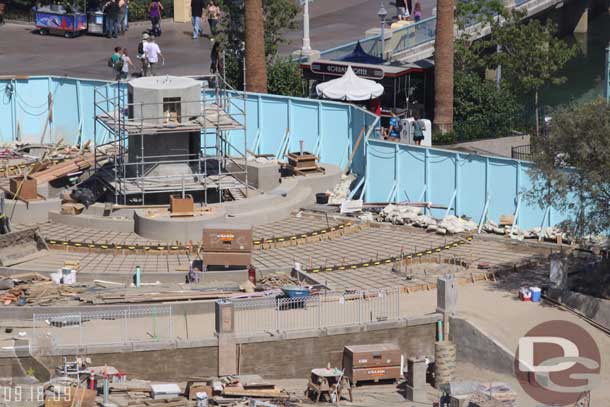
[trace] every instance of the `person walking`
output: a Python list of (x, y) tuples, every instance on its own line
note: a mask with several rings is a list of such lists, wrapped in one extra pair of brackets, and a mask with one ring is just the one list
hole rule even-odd
[(196, 39), (203, 34), (201, 24), (201, 20), (203, 12), (204, 6), (203, 0), (191, 0), (191, 10), (193, 30), (193, 34), (192, 39)]
[(212, 38), (216, 36), (218, 28), (218, 24), (220, 17), (220, 10), (218, 6), (216, 6), (213, 0), (210, 0), (207, 7), (207, 15), (208, 23), (210, 27), (210, 31)]
[(128, 79), (129, 75), (129, 67), (133, 65), (132, 61), (128, 54), (127, 48), (123, 48), (122, 51), (122, 66), (120, 78), (124, 80)]
[(415, 119), (413, 123), (413, 139), (416, 145), (421, 145), (422, 139), (423, 141), (425, 137), (424, 134), (425, 128), (425, 124), (423, 120), (421, 120), (420, 115), (416, 114), (414, 118)]
[(125, 32), (128, 31), (129, 27), (128, 19), (129, 5), (129, 0), (123, 0), (125, 5), (124, 10), (124, 16), (122, 22), (123, 31)]
[(145, 31), (142, 35), (141, 40), (138, 45), (138, 53), (137, 57), (141, 62), (141, 69), (140, 76), (147, 76), (148, 72), (148, 62), (145, 51), (145, 46), (148, 42), (149, 38), (149, 34)]
[(126, 4), (125, 0), (118, 0), (119, 11), (118, 16), (118, 20), (117, 22), (118, 28), (117, 30), (120, 35), (124, 35), (125, 31), (124, 22), (126, 10)]
[(211, 50), (210, 57), (211, 61), (210, 72), (213, 74), (219, 73), (222, 74), (223, 72), (223, 63), (222, 59), (220, 42), (215, 42)]
[(148, 9), (149, 11), (149, 15), (152, 27), (151, 32), (152, 35), (157, 37), (161, 35), (161, 24), (160, 24), (162, 13), (164, 9), (163, 6), (159, 0), (153, 0), (149, 5)]
[(118, 0), (110, 0), (103, 6), (102, 10), (106, 15), (106, 30), (107, 38), (117, 38), (118, 25), (119, 7)]
[(395, 4), (396, 4), (397, 13), (397, 17), (399, 21), (406, 20), (409, 16), (409, 9), (408, 11), (406, 0), (396, 0)]
[(415, 4), (413, 11), (413, 15), (414, 19), (415, 22), (419, 22), (421, 20), (422, 16), (421, 4), (418, 0)]
[(114, 75), (115, 80), (119, 81), (121, 79), (121, 75), (123, 66), (123, 61), (122, 57), (123, 55), (122, 51), (122, 47), (118, 46), (114, 48), (114, 52), (111, 56), (108, 62), (108, 66), (112, 68)]
[(160, 48), (156, 42), (154, 36), (150, 36), (148, 42), (144, 46), (145, 55), (148, 62), (148, 76), (156, 76), (157, 66), (160, 59), (163, 65), (165, 60)]

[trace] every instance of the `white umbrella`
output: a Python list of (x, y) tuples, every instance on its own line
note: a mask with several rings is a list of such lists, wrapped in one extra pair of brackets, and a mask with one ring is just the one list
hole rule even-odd
[(384, 90), (382, 85), (374, 81), (361, 78), (357, 76), (349, 65), (346, 72), (342, 77), (316, 85), (316, 90), (318, 95), (326, 98), (335, 100), (358, 101), (363, 101), (377, 98), (383, 94)]

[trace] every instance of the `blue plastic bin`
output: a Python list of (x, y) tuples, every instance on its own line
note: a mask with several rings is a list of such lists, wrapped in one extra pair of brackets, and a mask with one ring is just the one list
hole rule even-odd
[(534, 302), (540, 302), (541, 300), (541, 289), (538, 287), (530, 287), (530, 292), (531, 290), (532, 296), (531, 301)]

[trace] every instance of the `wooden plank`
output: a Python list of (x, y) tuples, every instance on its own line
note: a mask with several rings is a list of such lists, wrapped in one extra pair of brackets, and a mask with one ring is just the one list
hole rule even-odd
[(289, 395), (276, 388), (272, 389), (265, 390), (257, 389), (253, 389), (247, 390), (242, 387), (234, 387), (226, 386), (223, 391), (223, 396), (228, 397), (242, 397), (265, 398), (284, 399), (288, 399)]

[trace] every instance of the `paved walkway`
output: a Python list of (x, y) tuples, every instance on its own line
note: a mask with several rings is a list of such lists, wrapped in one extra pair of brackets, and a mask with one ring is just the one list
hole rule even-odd
[[(0, 27), (0, 75), (54, 75), (102, 79), (113, 79), (113, 75), (106, 62), (116, 45), (126, 47), (135, 61), (140, 34), (150, 26), (147, 22), (131, 24), (127, 35), (113, 40), (97, 36), (86, 36), (70, 39), (54, 36), (41, 36), (34, 32), (34, 27), (30, 25), (6, 24)], [(379, 8), (379, 0), (356, 0), (322, 1), (311, 3), (311, 39), (313, 48), (323, 50), (363, 38), (366, 29), (380, 25), (376, 13)], [(209, 72), (211, 43), (208, 38), (191, 39), (191, 23), (174, 23), (170, 21), (163, 21), (163, 34), (157, 41), (167, 61), (165, 66), (159, 68), (159, 74), (184, 75), (201, 75)], [(302, 18), (298, 17), (295, 29), (286, 33), (285, 38), (290, 43), (281, 45), (282, 54), (288, 54), (302, 46)], [(435, 0), (422, 0), (424, 16), (430, 15)], [(390, 18), (394, 17), (395, 9), (392, 2), (385, 2)], [(209, 27), (204, 23), (204, 30), (209, 33)]]

